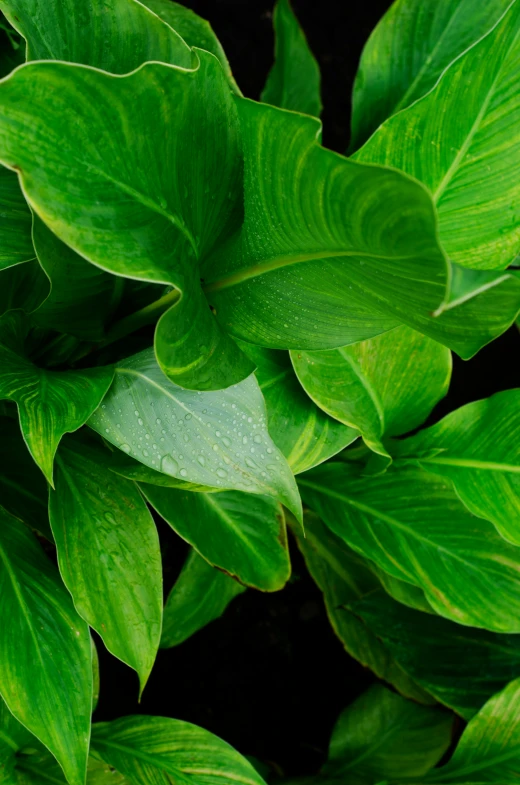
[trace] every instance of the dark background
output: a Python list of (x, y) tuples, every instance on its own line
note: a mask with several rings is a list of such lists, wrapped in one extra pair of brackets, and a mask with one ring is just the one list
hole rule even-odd
[[(235, 599), (221, 620), (213, 623), (177, 648), (161, 651), (139, 706), (137, 676), (105, 651), (101, 642), (97, 640), (101, 663), (101, 700), (94, 720), (106, 720), (134, 712), (170, 716), (200, 724), (234, 745), (239, 751), (271, 763), (281, 773), (294, 776), (314, 773), (323, 762), (330, 733), (338, 714), (372, 682), (372, 676), (346, 654), (328, 624), (320, 594), (307, 574), (297, 551), (293, 547), (293, 578), (283, 592), (267, 595), (251, 591)], [(387, 0), (337, 1), (293, 0), (293, 5), (322, 70), (324, 145), (343, 153), (348, 145), (351, 89), (364, 41), (390, 4)], [(245, 95), (258, 100), (273, 59), (272, 2), (268, 0), (187, 0), (183, 3), (210, 21), (228, 56), (236, 79)], [(433, 422), (460, 405), (512, 387), (520, 387), (520, 334), (513, 328), (467, 363), (456, 359), (449, 396), (438, 405), (428, 422)], [(171, 588), (186, 556), (186, 546), (163, 521), (158, 521), (163, 554), (166, 591)]]

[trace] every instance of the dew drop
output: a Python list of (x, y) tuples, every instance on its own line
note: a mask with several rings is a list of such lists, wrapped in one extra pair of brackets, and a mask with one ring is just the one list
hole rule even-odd
[(159, 418), (156, 419), (156, 424), (159, 424), (157, 425), (161, 424), (161, 419)]
[(197, 461), (201, 466), (205, 466), (205, 458), (201, 455), (197, 457)]
[(227, 477), (227, 473), (228, 474), (226, 470), (222, 468), (218, 468), (216, 472), (219, 477), (223, 478)]
[(247, 436), (245, 436), (242, 438), (242, 442), (245, 446), (248, 442), (248, 440)]
[(189, 413), (188, 412), (185, 416), (185, 420), (189, 421), (190, 420), (192, 419), (192, 415)]
[(160, 463), (160, 467), (162, 472), (166, 474), (175, 474), (178, 470), (178, 464), (176, 460), (170, 455), (165, 455), (162, 459)]
[(143, 425), (143, 421), (140, 417), (138, 420), (138, 424), (141, 426)]
[(223, 437), (222, 442), (223, 440), (224, 445), (229, 448), (230, 446), (231, 448), (231, 442), (227, 437)]
[(149, 454), (147, 450), (144, 449), (143, 451), (143, 455), (146, 457), (148, 457)]
[(262, 442), (262, 437), (258, 434), (257, 434), (253, 437), (253, 441), (257, 444), (261, 444)]
[(124, 452), (128, 454), (132, 452), (130, 445), (126, 443), (120, 445), (120, 449)]
[(180, 474), (182, 477), (186, 477), (188, 473), (186, 469), (181, 467)]

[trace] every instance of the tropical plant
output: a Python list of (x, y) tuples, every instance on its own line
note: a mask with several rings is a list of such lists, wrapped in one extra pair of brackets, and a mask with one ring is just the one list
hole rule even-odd
[[(396, 0), (365, 46), (354, 88), (351, 146), (346, 157), (321, 146), (320, 71), (288, 1), (279, 0), (274, 13), (276, 58), (259, 103), (243, 96), (220, 44), (206, 21), (172, 0), (0, 0), (2, 48), (0, 56), (0, 489), (0, 782), (13, 783), (242, 783), (261, 785), (268, 773), (209, 732), (178, 719), (137, 716), (91, 725), (100, 684), (92, 629), (112, 654), (138, 673), (142, 693), (160, 647), (176, 646), (223, 613), (234, 597), (248, 589), (279, 592), (291, 577), (287, 524), (323, 597), (331, 624), (347, 651), (388, 685), (376, 684), (340, 715), (323, 770), (308, 782), (368, 784), (381, 782), (514, 783), (520, 776), (519, 694), (520, 658), (520, 389), (464, 405), (433, 424), (429, 415), (449, 390), (453, 352), (467, 360), (513, 325), (520, 311), (520, 276), (515, 264), (520, 247), (520, 0)], [(163, 608), (161, 550), (152, 511), (192, 547)]]

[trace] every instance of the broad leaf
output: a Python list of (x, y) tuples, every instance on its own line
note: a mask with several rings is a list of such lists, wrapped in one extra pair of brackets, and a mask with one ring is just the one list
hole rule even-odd
[(520, 545), (520, 390), (506, 390), (486, 399), (466, 405), (451, 413), (435, 425), (404, 441), (395, 443), (395, 456), (416, 458), (425, 469), (450, 479), (463, 502), (476, 515), (491, 520), (505, 539)]
[(505, 635), (464, 627), (437, 616), (428, 615), (413, 610), (395, 602), (382, 591), (374, 591), (349, 604), (348, 611), (355, 614), (366, 623), (368, 630), (380, 640), (390, 654), (406, 673), (439, 701), (453, 709), (466, 719), (471, 718), (493, 694), (504, 687), (506, 683), (520, 673), (520, 635)]
[(36, 255), (33, 246), (31, 236), (32, 219), (30, 210), (20, 188), (16, 173), (0, 166), (0, 270), (34, 259)]
[[(60, 785), (66, 785), (66, 782), (57, 763), (48, 752), (39, 745), (30, 746), (34, 748), (22, 750), (16, 761), (16, 785), (41, 785), (49, 783)], [(90, 757), (88, 763), (86, 785), (130, 785), (129, 781), (107, 764), (103, 762)]]
[(63, 435), (76, 430), (84, 424), (101, 402), (113, 378), (113, 369), (109, 367), (94, 368), (82, 371), (50, 371), (36, 366), (25, 356), (24, 343), (27, 335), (28, 327), (20, 312), (11, 312), (0, 318), (0, 359), (2, 366), (2, 374), (0, 378), (0, 399), (17, 402), (21, 429), (27, 445), (34, 459), (52, 485), (54, 454)]
[(392, 684), (404, 695), (424, 703), (433, 702), (432, 698), (405, 673), (382, 641), (354, 614), (349, 612), (348, 606), (364, 596), (380, 588), (380, 582), (365, 562), (338, 538), (311, 512), (305, 515), (305, 536), (297, 525), (291, 527), (310, 573), (323, 594), (327, 612), (332, 628), (350, 655), (372, 670), (380, 678)]
[(191, 54), (188, 46), (177, 33), (137, 0), (90, 0), (80, 5), (71, 0), (47, 0), (3, 0), (0, 7), (13, 26), (27, 40), (27, 60), (51, 60), (55, 59), (87, 64), (112, 73), (123, 74), (134, 70), (146, 61), (154, 60), (190, 68), (191, 64)]
[(303, 499), (339, 537), (360, 554), (373, 561), (389, 575), (422, 588), (428, 601), (436, 612), (460, 623), (499, 632), (520, 632), (520, 550), (503, 540), (489, 522), (471, 515), (462, 504), (447, 481), (414, 467), (391, 470), (375, 478), (364, 478), (358, 466), (342, 463), (331, 463), (313, 469), (299, 479)]
[(472, 0), (438, 0), (427, 4), (419, 0), (396, 0), (372, 33), (363, 51), (353, 90), (351, 150), (357, 149), (390, 116), (409, 106), (427, 93), (435, 84), (445, 69), (460, 54), (491, 29), (510, 4), (511, 0), (488, 0), (484, 3), (476, 3)]
[(88, 627), (76, 613), (69, 595), (63, 586), (55, 569), (46, 558), (34, 537), (22, 524), (6, 512), (0, 512), (0, 616), (5, 620), (0, 633), (0, 693), (13, 715), (35, 735), (56, 757), (71, 785), (83, 785), (89, 744), (92, 688), (91, 642)]
[(318, 117), (320, 116), (322, 108), (320, 93), (320, 72), (318, 64), (309, 48), (304, 32), (301, 28), (288, 0), (278, 0), (274, 10), (273, 19), (275, 34), (275, 63), (268, 76), (261, 98), (263, 102), (282, 108)]
[(509, 684), (502, 692), (490, 699), (477, 716), (473, 718), (464, 732), (454, 753), (448, 764), (430, 773), (422, 782), (463, 783), (467, 785), (475, 785), (479, 783), (502, 783), (508, 785), (517, 781), (520, 775), (520, 719), (518, 709), (520, 698), (520, 680), (518, 679)]
[(143, 690), (152, 668), (160, 641), (162, 613), (162, 575), (159, 542), (154, 522), (134, 483), (109, 473), (98, 461), (96, 445), (83, 438), (67, 437), (63, 442), (56, 456), (55, 491), (50, 491), (49, 504), (50, 521), (57, 547), (59, 568), (63, 579), (72, 596), (77, 611), (100, 635), (109, 651), (138, 672)]
[(0, 496), (2, 506), (10, 513), (21, 520), (32, 529), (52, 540), (52, 535), (49, 524), (47, 483), (31, 457), (23, 440), (18, 423), (13, 419), (6, 417), (0, 417), (0, 432), (2, 436), (0, 440)]
[(233, 598), (247, 590), (240, 583), (206, 562), (195, 550), (191, 550), (176, 582), (169, 595), (164, 609), (163, 626), (161, 641), (161, 648), (170, 648), (178, 645), (209, 623), (222, 615)]
[(448, 712), (436, 708), (419, 705), (392, 692), (382, 685), (376, 684), (364, 693), (341, 714), (334, 728), (330, 743), (327, 763), (321, 770), (319, 779), (345, 781), (358, 778), (374, 783), (384, 779), (392, 780), (402, 777), (420, 777), (437, 764), (450, 745), (454, 716)]
[(266, 785), (247, 760), (222, 740), (207, 731), (194, 725), (174, 719), (158, 717), (135, 716), (121, 719), (108, 723), (98, 723), (93, 726), (92, 746), (95, 754), (114, 767), (136, 785), (149, 785), (153, 783), (189, 783), (196, 785)]
[(438, 210), (440, 238), (451, 260), (465, 266), (480, 269), (498, 269), (507, 267), (517, 255), (520, 243), (520, 191), (515, 173), (520, 161), (520, 137), (516, 130), (520, 117), (520, 107), (516, 97), (520, 86), (518, 66), (520, 55), (520, 3), (515, 0), (497, 26), (449, 67), (433, 90), (419, 102), (389, 119), (356, 155), (357, 160), (394, 166), (424, 182), (431, 192)]
[(59, 63), (27, 64), (0, 87), (0, 159), (16, 163), (30, 205), (58, 237), (86, 259), (117, 275), (176, 286), (167, 302), (176, 305), (161, 315), (154, 342), (159, 362), (168, 375), (186, 388), (219, 389), (245, 378), (254, 368), (216, 321), (201, 290), (197, 261), (239, 224), (242, 210), (240, 132), (236, 108), (223, 71), (213, 56), (198, 49), (200, 58), (192, 71), (151, 62), (123, 79), (95, 70)]
[(152, 350), (147, 350), (122, 362), (116, 368), (114, 382), (101, 406), (88, 423), (110, 442), (145, 465), (181, 480), (221, 489), (232, 489), (273, 496), (299, 515), (300, 502), (295, 482), (288, 466), (268, 434), (264, 401), (254, 376), (226, 390), (202, 393), (183, 389), (169, 381), (157, 364)]
[[(403, 326), (375, 338), (339, 349), (321, 352), (292, 351), (291, 356), (298, 377), (309, 396), (329, 415), (360, 431), (367, 445), (379, 453), (388, 454), (380, 441), (384, 435), (398, 435), (412, 430), (423, 422), (436, 404), (447, 392), (451, 374), (451, 356), (449, 350), (409, 328)], [(427, 376), (428, 384), (423, 383)]]
[(276, 591), (282, 588), (289, 578), (291, 569), (289, 558), (283, 509), (272, 498), (230, 491), (214, 494), (196, 493), (151, 485), (139, 484), (144, 496), (154, 508), (172, 527), (180, 536), (188, 542), (209, 562), (249, 586), (265, 591)]
[(358, 433), (324, 414), (321, 410), (317, 408), (305, 393), (296, 377), (287, 352), (266, 349), (239, 341), (239, 346), (257, 367), (255, 374), (266, 402), (269, 430), (273, 439), (286, 458), (293, 472), (297, 474), (305, 471), (333, 456), (350, 444), (358, 437)]

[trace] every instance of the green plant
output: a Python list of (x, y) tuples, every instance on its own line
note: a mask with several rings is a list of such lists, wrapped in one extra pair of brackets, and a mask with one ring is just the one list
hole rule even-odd
[[(520, 276), (514, 265), (520, 246), (519, 115), (520, 0), (491, 0), (478, 9), (472, 0), (397, 0), (365, 47), (354, 91), (350, 158), (321, 147), (319, 70), (287, 0), (275, 7), (276, 60), (259, 103), (243, 97), (208, 23), (171, 0), (0, 0), (5, 38), (0, 60), (0, 391), (2, 402), (0, 565), (0, 782), (92, 782), (263, 783), (254, 766), (209, 732), (174, 719), (135, 717), (90, 726), (98, 679), (91, 627), (113, 654), (136, 671), (143, 691), (159, 648), (177, 645), (221, 613), (244, 588), (280, 591), (291, 575), (285, 518), (324, 597), (331, 624), (349, 652), (402, 695), (376, 685), (340, 717), (319, 782), (516, 782), (520, 774), (517, 722), (520, 663), (520, 390), (509, 390), (459, 409), (414, 435), (449, 389), (452, 350), (466, 360), (512, 325), (520, 310)], [(151, 507), (193, 548), (163, 610), (161, 555)], [(433, 768), (451, 745), (455, 715), (470, 722), (448, 764)]]

